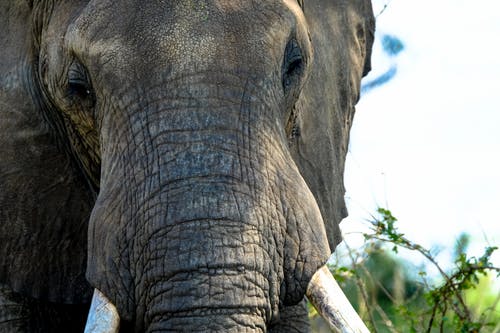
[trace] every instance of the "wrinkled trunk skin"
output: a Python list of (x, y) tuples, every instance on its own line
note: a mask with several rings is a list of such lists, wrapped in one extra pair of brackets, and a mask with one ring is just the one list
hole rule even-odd
[[(295, 304), (301, 300), (310, 277), (327, 259), (330, 252), (322, 229), (320, 214), (312, 196), (283, 145), (286, 141), (271, 117), (264, 116), (266, 111), (277, 107), (269, 104), (272, 99), (267, 96), (256, 98), (243, 89), (243, 81), (226, 85), (233, 88), (220, 90), (219, 86), (206, 84), (184, 88), (185, 95), (167, 96), (159, 102), (137, 105), (122, 101), (125, 106), (103, 120), (101, 190), (92, 215), (89, 236), (89, 261), (87, 278), (116, 304), (122, 320), (135, 322), (135, 331), (266, 332), (267, 326), (277, 320), (280, 305)], [(216, 96), (204, 100), (203, 96)]]

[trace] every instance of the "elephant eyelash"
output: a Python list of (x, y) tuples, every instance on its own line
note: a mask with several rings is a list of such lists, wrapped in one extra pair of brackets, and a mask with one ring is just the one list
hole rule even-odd
[(78, 98), (82, 101), (90, 102), (93, 106), (94, 100), (94, 95), (92, 87), (89, 76), (83, 65), (73, 61), (68, 71), (67, 88), (67, 96), (72, 99)]

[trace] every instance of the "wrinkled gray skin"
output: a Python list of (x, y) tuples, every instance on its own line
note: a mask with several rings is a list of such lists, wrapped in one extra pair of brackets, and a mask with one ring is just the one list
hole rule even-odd
[(374, 28), (370, 0), (307, 0), (303, 9), (295, 0), (154, 0), (6, 0), (0, 2), (0, 274), (0, 332), (82, 331), (93, 287), (100, 289), (117, 307), (122, 321), (122, 331), (302, 332), (309, 330), (303, 299), (310, 277), (324, 264), (340, 240), (338, 224), (346, 214), (342, 177), (349, 133), (362, 75), (367, 73)]

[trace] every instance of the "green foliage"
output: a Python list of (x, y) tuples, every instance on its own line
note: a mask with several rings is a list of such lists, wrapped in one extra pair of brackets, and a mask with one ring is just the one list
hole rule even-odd
[[(489, 260), (497, 247), (486, 247), (481, 257), (467, 256), (466, 252), (471, 238), (465, 234), (460, 235), (454, 249), (454, 267), (449, 271), (445, 271), (439, 264), (431, 251), (405, 237), (397, 228), (397, 220), (388, 209), (378, 208), (378, 216), (371, 221), (371, 232), (364, 235), (367, 243), (360, 249), (356, 250), (349, 249), (350, 265), (335, 264), (330, 267), (334, 276), (355, 308), (373, 332), (500, 332), (500, 296), (491, 283), (492, 278), (500, 276), (500, 268), (494, 266)], [(399, 257), (399, 247), (421, 254), (439, 273), (439, 278), (430, 280), (424, 270), (413, 266)], [(314, 332), (328, 332), (326, 328), (313, 310), (311, 314)]]

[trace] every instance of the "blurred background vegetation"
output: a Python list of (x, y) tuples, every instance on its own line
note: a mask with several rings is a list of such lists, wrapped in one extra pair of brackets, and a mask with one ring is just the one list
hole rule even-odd
[[(354, 249), (347, 246), (348, 253), (339, 254), (338, 259), (331, 264), (330, 269), (356, 310), (372, 332), (500, 332), (500, 299), (499, 284), (500, 268), (492, 266), (490, 258), (496, 247), (486, 247), (480, 257), (468, 257), (466, 253), (471, 239), (467, 234), (463, 234), (457, 239), (454, 251), (454, 264), (451, 269), (446, 270), (440, 266), (436, 259), (437, 254), (408, 239), (397, 230), (397, 220), (389, 210), (380, 208), (370, 222), (371, 226), (370, 232), (364, 234), (366, 241), (362, 247)], [(329, 327), (310, 305), (310, 315), (313, 332), (330, 332)], [(426, 263), (419, 267), (414, 265), (399, 255), (400, 250), (414, 252), (423, 257)], [(426, 273), (432, 270), (438, 272), (430, 276)]]

